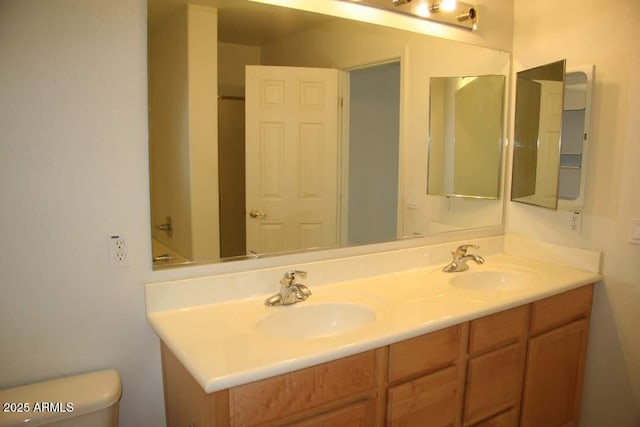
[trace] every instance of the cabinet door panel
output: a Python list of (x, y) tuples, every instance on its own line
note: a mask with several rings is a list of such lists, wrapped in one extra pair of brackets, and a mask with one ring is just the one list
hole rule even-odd
[(518, 343), (488, 353), (470, 360), (467, 376), (466, 395), (464, 414), (464, 421), (466, 425), (491, 416), (512, 407), (518, 408), (521, 394), (525, 357), (525, 343)]
[(578, 422), (589, 326), (588, 319), (583, 319), (531, 339), (529, 344), (522, 409), (521, 426), (527, 427), (550, 426), (577, 426)]
[(456, 426), (460, 425), (460, 408), (462, 395), (461, 372), (459, 366), (453, 366), (389, 389), (388, 400), (387, 425), (394, 427), (433, 427)]

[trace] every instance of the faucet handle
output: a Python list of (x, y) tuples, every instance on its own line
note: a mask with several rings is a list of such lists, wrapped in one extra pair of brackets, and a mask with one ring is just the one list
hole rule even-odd
[(295, 283), (297, 277), (306, 278), (307, 274), (307, 272), (298, 270), (290, 270), (285, 273), (283, 278), (280, 281), (281, 284), (285, 286), (289, 286)]
[(464, 256), (469, 248), (479, 249), (479, 245), (473, 244), (468, 244), (464, 245), (460, 245), (456, 250), (454, 254), (454, 256)]

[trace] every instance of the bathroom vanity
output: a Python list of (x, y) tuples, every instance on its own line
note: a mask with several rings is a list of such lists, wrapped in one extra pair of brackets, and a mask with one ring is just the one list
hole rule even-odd
[[(304, 302), (287, 307), (264, 307), (264, 296), (172, 310), (148, 310), (149, 321), (162, 340), (161, 344), (167, 424), (171, 426), (242, 426), (267, 425), (322, 426), (329, 425), (362, 426), (532, 426), (577, 425), (594, 283), (601, 279), (597, 273), (505, 255), (491, 255), (485, 264), (461, 273), (443, 273), (439, 265), (320, 286), (309, 286), (313, 294)], [(158, 293), (166, 286), (176, 293), (175, 283), (149, 285), (146, 293)], [(376, 314), (371, 319), (351, 307), (365, 307)], [(323, 307), (320, 316), (312, 314), (313, 307)], [(334, 326), (322, 329), (320, 318)], [(285, 325), (282, 331), (272, 325)]]

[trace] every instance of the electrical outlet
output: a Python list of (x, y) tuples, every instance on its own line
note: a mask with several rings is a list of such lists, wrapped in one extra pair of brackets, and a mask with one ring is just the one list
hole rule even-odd
[(581, 233), (581, 229), (582, 213), (579, 211), (570, 211), (569, 216), (569, 228), (571, 232), (576, 233)]
[(129, 266), (128, 245), (128, 235), (123, 233), (117, 234), (116, 233), (107, 235), (108, 245), (108, 254), (111, 267), (124, 267)]

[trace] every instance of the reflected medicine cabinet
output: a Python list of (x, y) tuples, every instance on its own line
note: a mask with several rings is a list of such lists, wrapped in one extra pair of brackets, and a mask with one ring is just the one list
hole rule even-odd
[[(565, 73), (564, 60), (554, 63), (518, 72), (516, 95), (515, 136), (511, 200), (552, 209), (577, 210), (583, 208), (588, 143), (591, 96), (594, 72), (594, 67), (572, 68)], [(562, 100), (562, 104), (553, 100)]]

